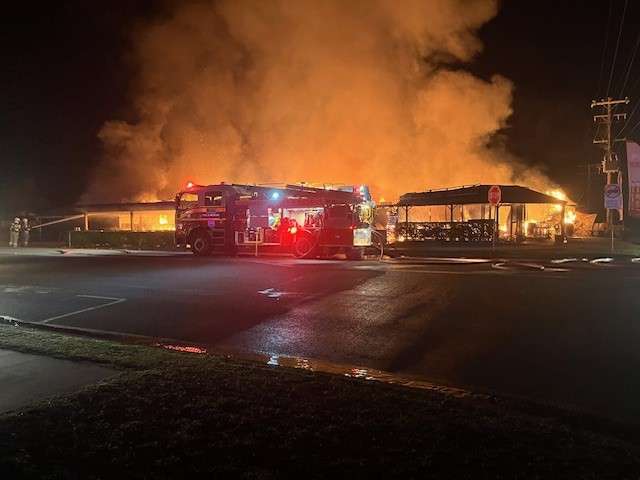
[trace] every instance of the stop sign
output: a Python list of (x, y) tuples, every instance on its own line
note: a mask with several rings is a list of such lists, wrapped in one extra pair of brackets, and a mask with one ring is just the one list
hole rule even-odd
[(501, 199), (501, 190), (499, 186), (498, 185), (494, 185), (489, 188), (488, 193), (488, 199), (489, 203), (493, 206), (497, 206), (500, 203)]

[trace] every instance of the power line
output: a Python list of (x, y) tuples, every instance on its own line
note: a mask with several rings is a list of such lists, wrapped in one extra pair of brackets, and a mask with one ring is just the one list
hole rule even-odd
[(627, 67), (625, 67), (626, 73), (623, 85), (621, 89), (619, 97), (622, 97), (627, 84), (628, 79), (631, 72), (640, 41), (640, 31), (638, 33), (635, 44), (632, 51)]
[(587, 183), (586, 187), (582, 193), (577, 200), (577, 204), (581, 204), (582, 200), (586, 194), (586, 206), (588, 211), (592, 210), (591, 209), (591, 188), (594, 180), (597, 174), (601, 173), (601, 166), (597, 164), (591, 163), (583, 165), (579, 165), (580, 168), (585, 168), (587, 177)]
[(602, 56), (600, 71), (598, 79), (598, 83), (596, 92), (600, 92), (601, 82), (602, 82), (605, 63), (609, 34), (611, 28), (611, 24), (613, 5), (613, 0), (610, 1), (609, 15), (607, 23), (607, 28), (604, 41)]
[(612, 62), (612, 66), (610, 74), (609, 81), (606, 92), (607, 97), (608, 97), (615, 67), (619, 46), (623, 28), (624, 24), (625, 14), (626, 16), (627, 1), (629, 0), (625, 0), (625, 4), (620, 25), (617, 42), (613, 60)]

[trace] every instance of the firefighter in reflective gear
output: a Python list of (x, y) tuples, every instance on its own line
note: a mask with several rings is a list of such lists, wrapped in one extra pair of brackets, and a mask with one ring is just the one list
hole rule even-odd
[(27, 247), (29, 242), (29, 236), (30, 228), (27, 217), (22, 220), (22, 224), (20, 234), (20, 245), (23, 247)]
[(20, 219), (16, 217), (12, 223), (9, 228), (10, 234), (9, 243), (9, 247), (17, 247), (18, 245), (19, 238), (21, 227), (20, 223)]

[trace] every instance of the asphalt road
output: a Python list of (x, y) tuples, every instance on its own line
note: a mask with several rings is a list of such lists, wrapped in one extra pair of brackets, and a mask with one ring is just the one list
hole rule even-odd
[(286, 258), (196, 258), (190, 255), (72, 252), (45, 249), (19, 255), (3, 249), (0, 253), (0, 317), (24, 322), (155, 337), (186, 345), (197, 345), (277, 356), (292, 356), (358, 366), (363, 371), (374, 369), (489, 393), (508, 394), (640, 420), (640, 385), (635, 380), (640, 368), (640, 264), (626, 260), (608, 262), (589, 258), (566, 261), (561, 258), (540, 258), (536, 260), (440, 259), (369, 260), (356, 262), (317, 260), (303, 261)]

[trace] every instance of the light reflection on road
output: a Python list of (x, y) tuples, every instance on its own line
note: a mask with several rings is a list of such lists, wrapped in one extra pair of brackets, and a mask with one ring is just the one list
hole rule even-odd
[(458, 388), (444, 386), (429, 382), (410, 378), (374, 369), (351, 365), (340, 364), (304, 358), (273, 355), (263, 355), (255, 353), (239, 352), (232, 353), (226, 352), (217, 352), (211, 349), (206, 349), (195, 346), (155, 343), (154, 346), (187, 353), (209, 355), (246, 361), (252, 361), (269, 365), (290, 368), (300, 369), (317, 372), (321, 372), (361, 379), (380, 382), (433, 391), (461, 398), (470, 398), (488, 400), (493, 399), (493, 396), (474, 392)]

